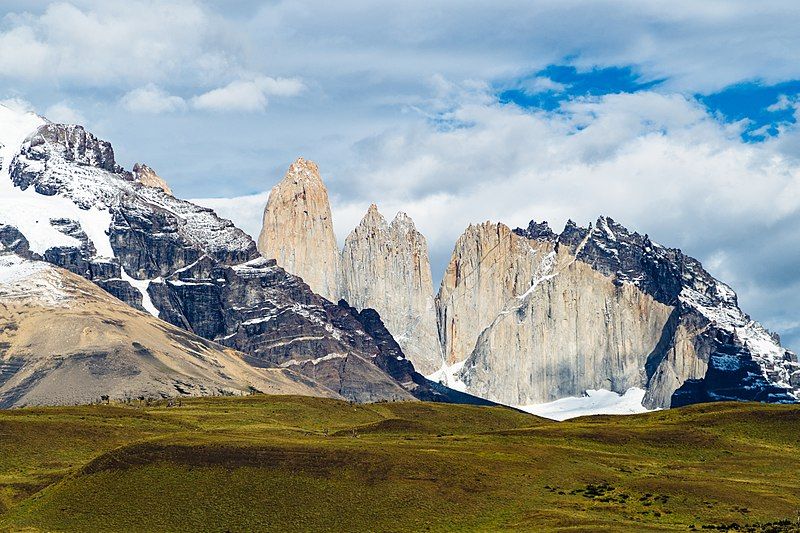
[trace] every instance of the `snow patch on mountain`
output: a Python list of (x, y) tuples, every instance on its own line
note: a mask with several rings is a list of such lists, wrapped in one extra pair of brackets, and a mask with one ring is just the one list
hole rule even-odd
[(649, 412), (642, 404), (646, 392), (643, 388), (629, 388), (623, 395), (605, 389), (593, 390), (587, 390), (585, 395), (581, 397), (569, 397), (546, 403), (526, 406), (519, 406), (518, 408), (529, 413), (554, 420), (561, 421), (582, 416), (597, 415), (625, 415)]
[(466, 392), (467, 385), (460, 379), (460, 374), (466, 360), (462, 360), (451, 365), (443, 364), (441, 368), (425, 377), (429, 380), (443, 385), (460, 392)]
[[(787, 359), (787, 352), (761, 324), (752, 320), (737, 307), (733, 291), (723, 284), (719, 282), (714, 289), (721, 303), (715, 302), (703, 293), (685, 286), (680, 295), (681, 302), (695, 309), (715, 326), (734, 335), (746, 348), (761, 368), (763, 377), (777, 386), (788, 389), (788, 393), (795, 398), (800, 399), (800, 388), (792, 385), (792, 376), (800, 371), (800, 364)], [(727, 365), (727, 370), (735, 371), (740, 365), (738, 358), (729, 357), (727, 362), (717, 356), (716, 366)]]
[[(133, 278), (126, 273), (124, 268), (120, 268), (121, 278), (122, 279), (127, 282), (141, 294), (142, 298), (142, 307), (149, 313), (155, 317), (160, 317), (160, 312), (153, 303), (148, 291), (149, 285), (155, 280), (138, 280)], [(155, 281), (161, 281), (159, 278)]]
[(14, 254), (2, 254), (0, 258), (0, 301), (33, 301), (40, 305), (55, 307), (63, 305), (71, 299), (62, 283), (62, 277), (55, 267), (45, 262), (33, 261), (22, 258)]

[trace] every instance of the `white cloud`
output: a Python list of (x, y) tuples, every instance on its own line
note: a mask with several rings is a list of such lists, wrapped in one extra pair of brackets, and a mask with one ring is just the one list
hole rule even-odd
[(262, 193), (232, 198), (217, 198), (195, 199), (190, 201), (213, 209), (219, 216), (233, 221), (241, 229), (256, 240), (261, 230), (264, 209), (269, 195), (268, 191)]
[[(615, 95), (574, 101), (552, 113), (524, 110), (512, 105), (500, 105), (483, 93), (465, 90), (444, 119), (463, 126), (442, 129), (440, 122), (414, 123), (364, 139), (336, 165), (320, 167), (332, 193), (335, 229), (340, 243), (373, 201), (389, 217), (400, 209), (409, 213), (429, 240), (435, 278), (441, 275), (456, 239), (468, 224), (487, 220), (502, 221), (512, 226), (525, 226), (530, 219), (549, 220), (557, 232), (569, 218), (586, 225), (602, 213), (669, 246), (679, 247), (706, 262), (711, 271), (742, 290), (743, 308), (766, 322), (784, 323), (800, 297), (800, 284), (777, 300), (772, 285), (781, 274), (791, 280), (800, 256), (800, 164), (781, 154), (778, 143), (747, 144), (741, 140), (739, 127), (721, 123), (692, 98), (648, 92)], [(225, 211), (235, 222), (257, 234), (266, 195), (249, 197), (249, 202), (231, 202), (240, 208)], [(448, 96), (458, 92), (450, 86)]]
[(146, 81), (173, 80), (177, 77), (196, 80), (218, 75), (235, 61), (236, 47), (224, 44), (226, 24), (194, 1), (159, 2), (151, 0), (132, 0), (124, 2), (53, 2), (40, 14), (8, 14), (5, 18), (6, 31), (0, 32), (0, 74), (18, 80), (62, 80), (89, 86), (109, 86)]
[(524, 80), (520, 85), (521, 89), (528, 94), (537, 94), (545, 92), (554, 92), (559, 93), (565, 91), (569, 86), (565, 84), (557, 82), (547, 77), (538, 76), (530, 79)]
[(133, 90), (127, 93), (122, 97), (121, 102), (124, 107), (130, 111), (156, 114), (177, 111), (185, 109), (186, 103), (181, 97), (168, 94), (154, 84), (150, 84)]
[(540, 0), (526, 3), (524, 9), (515, 1), (438, 3), (421, 0), (409, 0), (389, 11), (376, 4), (366, 7), (359, 0), (345, 0), (327, 4), (306, 0), (288, 0), (264, 5), (248, 24), (260, 49), (270, 50), (269, 64), (278, 69), (289, 67), (326, 77), (361, 74), (363, 78), (411, 81), (438, 71), (455, 80), (470, 77), (488, 79), (524, 75), (553, 63), (573, 63), (581, 68), (633, 65), (647, 80), (667, 78), (670, 87), (689, 93), (711, 91), (745, 80), (759, 79), (770, 82), (800, 77), (800, 5), (790, 0), (765, 0), (756, 7), (749, 0), (644, 2), (637, 0)]
[(305, 89), (304, 83), (297, 79), (275, 78), (263, 76), (258, 76), (249, 80), (236, 80), (223, 87), (211, 90), (192, 99), (192, 105), (199, 109), (219, 111), (262, 111), (266, 109), (269, 96), (280, 96), (285, 97), (297, 95)]
[(0, 99), (0, 105), (2, 105), (18, 112), (34, 112), (35, 110), (33, 105), (28, 101), (18, 97), (10, 97), (12, 98)]
[(44, 115), (47, 119), (57, 123), (74, 124), (87, 125), (87, 120), (79, 111), (75, 109), (67, 102), (60, 102), (50, 106), (45, 110)]

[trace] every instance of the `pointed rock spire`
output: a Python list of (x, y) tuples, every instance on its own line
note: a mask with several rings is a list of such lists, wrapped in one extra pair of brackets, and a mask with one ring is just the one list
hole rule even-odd
[(338, 296), (337, 283), (339, 263), (339, 253), (333, 229), (331, 213), (327, 190), (320, 176), (317, 164), (299, 157), (289, 168), (283, 180), (272, 189), (265, 209), (262, 228), (258, 241), (258, 249), (263, 256), (276, 259), (278, 264), (290, 272), (303, 278), (313, 291), (334, 302)]
[(341, 294), (350, 304), (358, 308), (373, 308), (379, 312), (386, 326), (400, 345), (405, 355), (422, 374), (430, 374), (442, 366), (441, 348), (438, 339), (431, 274), (426, 239), (415, 228), (412, 220), (404, 213), (399, 213), (389, 225), (373, 203), (359, 224), (346, 239), (342, 256)]

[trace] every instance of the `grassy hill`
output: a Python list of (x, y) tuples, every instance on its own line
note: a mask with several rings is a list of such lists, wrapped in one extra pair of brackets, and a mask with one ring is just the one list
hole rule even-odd
[(626, 417), (591, 417), (557, 424), (508, 409), (417, 403), (355, 405), (333, 400), (285, 396), (184, 400), (180, 406), (97, 406), (0, 411), (0, 530), (224, 531), (373, 530), (461, 530), (676, 531), (741, 528), (754, 531), (795, 531), (800, 503), (800, 407), (751, 404), (712, 404)]

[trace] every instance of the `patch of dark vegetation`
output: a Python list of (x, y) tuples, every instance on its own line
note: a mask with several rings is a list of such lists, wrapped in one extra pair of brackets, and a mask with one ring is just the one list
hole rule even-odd
[(111, 451), (95, 459), (80, 470), (81, 475), (90, 475), (106, 471), (122, 471), (147, 465), (161, 463), (183, 465), (191, 467), (222, 467), (231, 469), (243, 467), (253, 467), (272, 468), (294, 472), (302, 471), (315, 477), (331, 478), (341, 474), (343, 470), (356, 465), (368, 465), (381, 464), (371, 453), (336, 449), (298, 446), (235, 446), (222, 443), (217, 444), (203, 443), (187, 445), (147, 443), (140, 443)]
[(576, 496), (597, 502), (624, 505), (638, 505), (645, 508), (638, 513), (645, 515), (651, 515), (657, 518), (665, 514), (674, 514), (671, 510), (663, 508), (670, 500), (670, 496), (665, 494), (644, 493), (639, 495), (623, 491), (605, 481), (597, 483), (591, 483), (579, 488), (567, 490), (545, 484), (544, 489), (561, 496)]
[(120, 328), (124, 328), (124, 322), (120, 320), (116, 319), (108, 318), (102, 318), (102, 323)]
[(800, 521), (794, 521), (787, 519), (778, 521), (761, 523), (760, 522), (745, 524), (740, 524), (736, 522), (716, 524), (704, 524), (700, 526), (692, 525), (689, 529), (695, 531), (717, 531), (751, 533), (800, 533)]
[(630, 494), (618, 492), (615, 487), (606, 482), (594, 484), (588, 484), (583, 488), (573, 489), (567, 494), (574, 495), (580, 495), (585, 498), (604, 503), (615, 503), (626, 504), (630, 498)]

